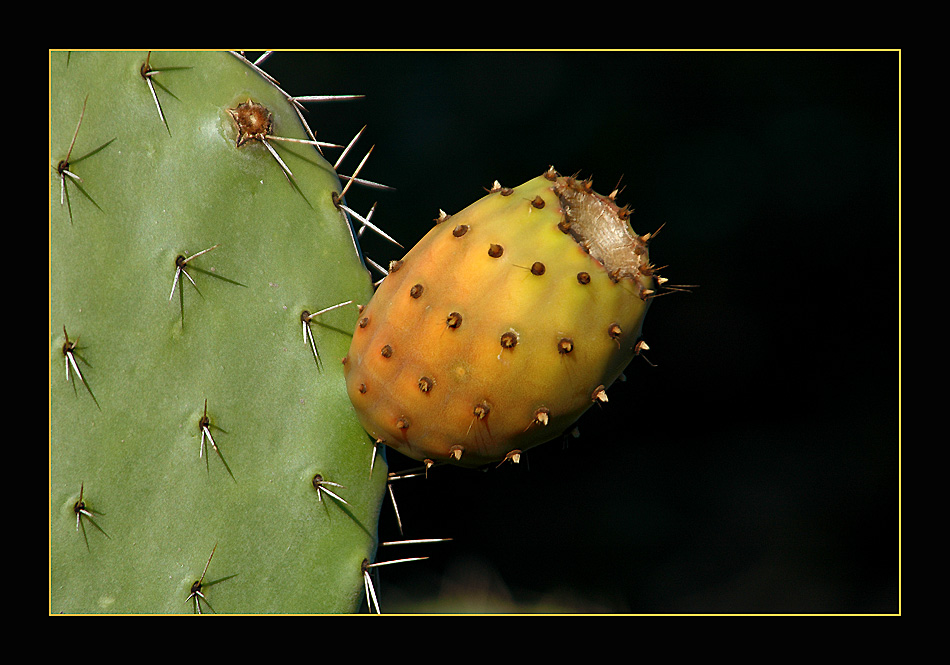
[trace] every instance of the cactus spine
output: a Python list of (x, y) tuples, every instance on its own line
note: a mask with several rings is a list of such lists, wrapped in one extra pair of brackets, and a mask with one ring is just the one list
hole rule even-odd
[[(356, 304), (369, 300), (372, 286), (339, 203), (341, 180), (312, 144), (276, 141), (276, 137), (311, 140), (292, 100), (239, 56), (216, 52), (50, 52), (50, 609), (52, 613), (353, 612), (364, 599), (364, 561), (373, 561), (386, 466), (352, 412), (344, 390), (341, 364), (357, 317)], [(353, 301), (308, 320), (307, 313)]]

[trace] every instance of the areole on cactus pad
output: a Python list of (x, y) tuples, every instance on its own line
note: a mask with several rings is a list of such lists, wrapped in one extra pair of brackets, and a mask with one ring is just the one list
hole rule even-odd
[(651, 234), (636, 235), (628, 223), (629, 212), (615, 203), (615, 195), (597, 195), (589, 181), (559, 175), (552, 169), (516, 188), (493, 187), (488, 195), (455, 215), (441, 215), (433, 229), (400, 260), (395, 261), (370, 302), (361, 311), (344, 367), (348, 393), (369, 435), (416, 460), (473, 466), (519, 457), (521, 451), (558, 437), (595, 403), (607, 401), (606, 391), (643, 347), (639, 332), (656, 285), (647, 245)]

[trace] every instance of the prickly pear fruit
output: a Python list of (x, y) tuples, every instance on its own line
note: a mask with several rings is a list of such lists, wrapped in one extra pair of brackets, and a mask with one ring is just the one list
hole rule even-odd
[(401, 260), (395, 261), (370, 302), (362, 309), (344, 367), (349, 395), (368, 434), (412, 458), (476, 466), (517, 456), (526, 449), (558, 437), (595, 403), (607, 401), (606, 390), (641, 348), (640, 329), (654, 290), (654, 270), (646, 250), (650, 234), (639, 236), (630, 229), (627, 210), (593, 191), (591, 182), (558, 175), (554, 169), (514, 189), (494, 185), (488, 195), (455, 215), (441, 215), (433, 229)]

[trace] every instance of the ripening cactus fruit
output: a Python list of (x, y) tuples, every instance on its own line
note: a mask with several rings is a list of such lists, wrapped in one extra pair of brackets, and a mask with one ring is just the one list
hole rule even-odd
[(494, 185), (488, 195), (455, 215), (441, 214), (435, 226), (403, 259), (391, 263), (389, 273), (359, 316), (345, 365), (348, 393), (369, 435), (416, 460), (475, 466), (519, 457), (520, 452), (561, 435), (592, 405), (608, 401), (606, 391), (643, 347), (640, 328), (658, 280), (648, 254), (650, 234), (638, 235), (629, 227), (629, 211), (593, 190), (590, 182), (562, 176), (552, 170), (514, 189)]
[[(315, 146), (293, 100), (240, 55), (219, 52), (50, 52), (50, 613), (223, 613), (354, 612), (364, 600), (365, 563), (375, 560), (377, 521), (386, 482), (386, 463), (351, 412), (339, 359), (346, 353), (357, 317), (356, 303), (367, 301), (373, 290), (341, 200), (341, 179)], [(352, 301), (316, 317), (309, 314)]]

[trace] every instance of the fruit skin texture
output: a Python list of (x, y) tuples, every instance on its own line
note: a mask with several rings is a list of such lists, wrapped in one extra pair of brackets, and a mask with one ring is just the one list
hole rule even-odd
[[(191, 613), (197, 599), (205, 613), (341, 613), (357, 611), (364, 596), (362, 560), (373, 560), (387, 468), (381, 457), (369, 473), (374, 446), (350, 411), (340, 364), (356, 319), (355, 305), (334, 310), (309, 325), (322, 360), (319, 366), (302, 334), (301, 314), (349, 300), (362, 303), (373, 293), (370, 277), (356, 253), (346, 219), (331, 198), (342, 190), (338, 176), (312, 145), (271, 143), (295, 176), (292, 185), (266, 147), (254, 139), (237, 148), (238, 132), (228, 111), (251, 99), (272, 111), (275, 136), (308, 138), (285, 95), (233, 54), (217, 52), (50, 52), (50, 613)], [(70, 204), (61, 203), (60, 164), (76, 134), (68, 168), (83, 180), (65, 179)], [(172, 294), (177, 258), (214, 247), (185, 267), (198, 289), (182, 274)], [(148, 58), (167, 124), (163, 124), (141, 68)], [(345, 486), (328, 488), (349, 503), (344, 505), (313, 488), (314, 475)], [(69, 346), (86, 383), (64, 369)], [(205, 407), (216, 449), (201, 437)], [(206, 566), (201, 597), (188, 597)]]
[(344, 363), (348, 393), (368, 434), (412, 458), (476, 466), (505, 459), (560, 435), (594, 403), (606, 401), (606, 390), (639, 351), (640, 330), (654, 284), (647, 248), (648, 236), (636, 236), (629, 227), (626, 211), (593, 191), (589, 182), (560, 176), (552, 170), (512, 190), (495, 185), (488, 195), (457, 214), (440, 218), (435, 226), (401, 261), (396, 261), (370, 301), (362, 310)]

